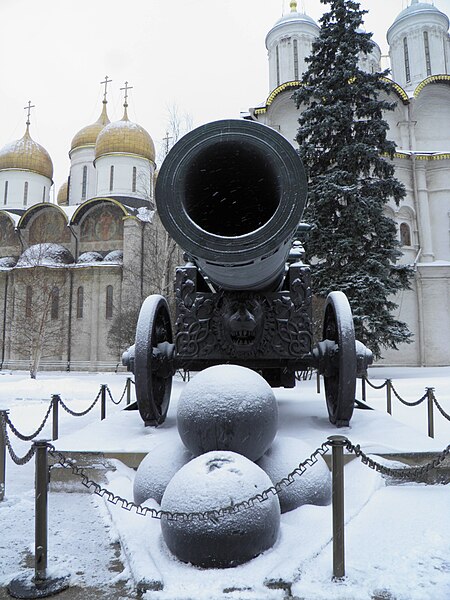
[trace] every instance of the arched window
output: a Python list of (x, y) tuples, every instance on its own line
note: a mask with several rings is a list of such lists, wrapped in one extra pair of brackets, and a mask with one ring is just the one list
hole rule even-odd
[(280, 84), (280, 60), (279, 51), (279, 47), (277, 44), (276, 49), (276, 64), (277, 84), (277, 88)]
[(4, 202), (5, 206), (7, 204), (8, 190), (8, 181), (5, 181), (4, 190)]
[(23, 205), (26, 206), (27, 202), (28, 194), (28, 182), (25, 182), (24, 185)]
[(133, 167), (132, 178), (132, 192), (136, 192), (137, 171), (137, 168), (135, 167)]
[(294, 39), (293, 42), (294, 65), (294, 80), (298, 81), (299, 77), (298, 58), (298, 43), (297, 39)]
[(400, 237), (401, 245), (404, 246), (411, 246), (411, 235), (410, 226), (406, 223), (404, 222), (400, 224)]
[(58, 319), (59, 315), (59, 288), (56, 286), (54, 286), (51, 293), (51, 319), (54, 320)]
[(114, 182), (114, 167), (115, 166), (111, 165), (110, 170), (110, 175), (109, 190), (111, 191), (113, 190)]
[(425, 52), (426, 66), (427, 76), (431, 76), (431, 65), (430, 52), (429, 45), (428, 32), (424, 30), (423, 34), (424, 40), (424, 48)]
[(84, 298), (84, 291), (83, 286), (79, 286), (77, 290), (77, 296), (76, 313), (76, 317), (79, 318), (83, 318)]
[(25, 316), (26, 318), (30, 318), (32, 314), (32, 286), (28, 285), (26, 288), (25, 303)]
[(106, 288), (106, 310), (105, 315), (107, 319), (111, 319), (113, 315), (113, 286), (109, 284)]
[(409, 55), (407, 39), (406, 37), (403, 38), (404, 54), (405, 70), (406, 82), (409, 83), (411, 79), (410, 72)]
[(82, 192), (81, 196), (82, 200), (85, 200), (86, 199), (87, 187), (87, 166), (84, 166), (83, 168), (82, 187)]
[(45, 187), (44, 185), (43, 190), (42, 202), (45, 202), (46, 190), (46, 185)]

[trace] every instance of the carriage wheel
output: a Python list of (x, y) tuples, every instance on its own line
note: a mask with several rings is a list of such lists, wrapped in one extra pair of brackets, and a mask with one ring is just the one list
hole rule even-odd
[(138, 406), (141, 416), (146, 425), (158, 425), (164, 423), (169, 405), (174, 367), (174, 356), (175, 348), (172, 342), (172, 334), (169, 310), (165, 297), (156, 294), (147, 297), (141, 308), (136, 328), (134, 367), (136, 394)]
[(343, 292), (331, 292), (327, 298), (323, 327), (324, 347), (324, 367), (323, 372), (327, 407), (330, 422), (338, 427), (348, 426), (353, 413), (356, 387), (357, 362), (354, 327), (351, 309), (347, 298)]

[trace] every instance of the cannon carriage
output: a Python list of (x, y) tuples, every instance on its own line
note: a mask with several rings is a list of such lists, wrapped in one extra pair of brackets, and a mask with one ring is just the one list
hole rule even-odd
[(161, 221), (170, 235), (185, 252), (187, 263), (177, 268), (175, 276), (176, 318), (173, 334), (168, 304), (163, 296), (151, 295), (143, 303), (137, 324), (135, 344), (124, 353), (123, 362), (135, 375), (137, 404), (145, 425), (157, 425), (164, 422), (169, 404), (172, 376), (179, 369), (198, 371), (217, 364), (232, 363), (256, 370), (274, 387), (295, 387), (295, 372), (314, 367), (324, 376), (326, 401), (330, 421), (337, 426), (347, 426), (353, 413), (356, 378), (364, 374), (372, 359), (371, 351), (355, 339), (351, 308), (343, 292), (333, 292), (327, 297), (323, 326), (323, 340), (313, 347), (310, 269), (290, 251), (300, 225), (307, 194), (306, 174), (298, 154), (285, 138), (269, 127), (250, 121), (224, 120), (208, 124), (191, 131), (175, 144), (162, 164), (156, 186), (156, 204)]

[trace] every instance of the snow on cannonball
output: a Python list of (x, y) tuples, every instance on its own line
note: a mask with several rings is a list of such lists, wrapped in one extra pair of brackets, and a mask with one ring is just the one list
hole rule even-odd
[(152, 498), (160, 504), (167, 485), (175, 473), (191, 459), (192, 455), (179, 440), (162, 443), (156, 447), (143, 459), (138, 468), (134, 480), (133, 487), (134, 503), (141, 504), (150, 498)]
[(274, 394), (268, 383), (257, 373), (250, 369), (235, 365), (220, 365), (208, 368), (200, 372), (186, 385), (179, 398), (177, 414), (177, 426), (182, 441), (193, 454), (197, 455), (214, 450), (227, 450), (239, 453), (252, 460), (259, 459), (270, 446), (277, 432), (278, 420), (278, 409)]
[[(295, 475), (294, 480), (291, 484), (283, 488), (279, 494), (281, 512), (285, 513), (305, 504), (310, 504), (323, 506), (331, 503), (332, 489), (331, 474), (323, 457), (319, 456), (317, 462), (312, 466), (307, 466), (305, 471), (301, 476)], [(315, 448), (296, 438), (281, 436), (277, 436), (269, 450), (256, 462), (268, 475), (274, 484), (283, 479), (302, 462), (311, 455)]]
[[(232, 567), (246, 562), (272, 547), (277, 538), (280, 524), (280, 507), (278, 497), (270, 494), (267, 500), (260, 502), (256, 501), (252, 507), (220, 516), (213, 520), (208, 518), (172, 519), (163, 515), (161, 523), (163, 537), (170, 551), (181, 561), (205, 568), (221, 568)], [(267, 474), (254, 463), (240, 454), (227, 451), (212, 451), (194, 458), (177, 472), (167, 486), (161, 504), (162, 510), (178, 513), (204, 512), (233, 505), (246, 500), (270, 487), (271, 482)]]

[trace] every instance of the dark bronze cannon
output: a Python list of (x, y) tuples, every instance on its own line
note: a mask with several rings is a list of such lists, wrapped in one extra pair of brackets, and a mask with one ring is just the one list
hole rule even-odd
[(216, 364), (231, 363), (257, 370), (274, 387), (295, 387), (295, 373), (315, 366), (324, 377), (326, 398), (330, 421), (338, 426), (348, 425), (353, 411), (357, 375), (363, 374), (373, 358), (370, 350), (355, 340), (352, 315), (348, 301), (342, 292), (331, 292), (326, 303), (322, 341), (313, 348), (310, 269), (291, 252), (301, 219), (307, 196), (306, 174), (298, 154), (285, 138), (267, 126), (243, 120), (223, 120), (204, 125), (190, 132), (174, 145), (162, 165), (156, 185), (156, 204), (161, 221), (168, 232), (185, 252), (187, 263), (177, 268), (175, 277), (176, 319), (173, 338), (167, 301), (160, 295), (149, 296), (143, 303), (137, 325), (135, 344), (124, 353), (123, 361), (134, 374), (138, 407), (145, 424), (158, 425), (164, 421), (169, 404), (172, 377), (178, 368), (195, 372)]

